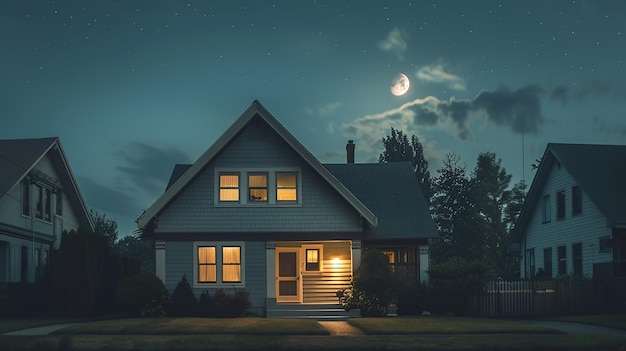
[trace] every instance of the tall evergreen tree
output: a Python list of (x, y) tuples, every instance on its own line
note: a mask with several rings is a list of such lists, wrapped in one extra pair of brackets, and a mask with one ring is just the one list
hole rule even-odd
[(385, 149), (379, 156), (379, 163), (410, 161), (422, 188), (425, 197), (428, 201), (432, 195), (431, 186), (431, 178), (427, 160), (425, 159), (423, 146), (417, 137), (413, 134), (409, 142), (408, 136), (400, 130), (397, 130), (392, 127), (390, 136), (382, 138), (383, 145)]

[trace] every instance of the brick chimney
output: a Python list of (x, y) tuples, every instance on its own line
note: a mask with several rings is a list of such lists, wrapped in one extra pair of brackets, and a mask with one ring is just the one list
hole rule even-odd
[(355, 158), (355, 145), (353, 141), (354, 140), (348, 140), (348, 144), (346, 145), (347, 157), (347, 163), (350, 164), (354, 164)]

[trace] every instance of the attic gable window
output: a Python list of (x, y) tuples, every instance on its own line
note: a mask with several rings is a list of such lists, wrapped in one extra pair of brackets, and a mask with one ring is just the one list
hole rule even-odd
[(235, 173), (225, 173), (219, 175), (219, 198), (220, 202), (239, 202), (239, 174)]
[(268, 178), (267, 173), (248, 173), (248, 186), (249, 190), (248, 193), (250, 202), (268, 202)]
[(277, 201), (297, 201), (297, 172), (278, 172), (276, 175), (276, 183), (277, 187), (276, 191), (276, 197)]

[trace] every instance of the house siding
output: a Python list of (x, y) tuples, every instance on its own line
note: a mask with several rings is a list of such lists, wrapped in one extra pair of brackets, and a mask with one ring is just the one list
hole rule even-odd
[[(284, 232), (361, 231), (361, 219), (357, 212), (309, 166), (305, 163), (289, 145), (264, 123), (255, 124), (254, 120), (231, 144), (169, 205), (159, 217), (157, 232)], [(297, 168), (301, 173), (301, 200), (299, 204), (287, 205), (257, 204), (243, 205), (215, 205), (215, 179), (216, 169), (229, 169), (262, 169)]]
[[(566, 245), (567, 269), (568, 274), (573, 272), (573, 259), (572, 244), (582, 243), (582, 275), (589, 278), (593, 277), (593, 264), (611, 262), (611, 253), (599, 253), (599, 238), (611, 234), (611, 229), (606, 226), (606, 219), (585, 193), (582, 188), (582, 203), (583, 211), (581, 215), (572, 216), (572, 186), (578, 185), (566, 169), (555, 163), (550, 171), (542, 190), (539, 200), (534, 209), (526, 231), (526, 239), (521, 248), (521, 274), (522, 278), (528, 278), (527, 267), (527, 250), (534, 249), (535, 261), (535, 271), (544, 266), (544, 249), (552, 247), (552, 272), (554, 277), (558, 275), (557, 247)], [(556, 195), (557, 191), (565, 191), (565, 219), (556, 219), (557, 211)], [(544, 195), (550, 195), (551, 220), (544, 224), (542, 214), (543, 208), (543, 199)]]
[(245, 271), (245, 286), (232, 288), (225, 285), (213, 288), (195, 287), (193, 279), (194, 275), (195, 263), (190, 257), (193, 257), (193, 242), (189, 241), (184, 242), (174, 241), (170, 241), (166, 243), (165, 258), (165, 279), (164, 283), (169, 293), (173, 292), (183, 275), (186, 275), (187, 279), (191, 285), (197, 299), (203, 291), (208, 291), (213, 294), (219, 287), (230, 293), (239, 288), (245, 289), (250, 294), (251, 310), (256, 312), (262, 314), (265, 308), (266, 282), (266, 271), (265, 273), (266, 262), (265, 241), (249, 241), (245, 242), (245, 265), (243, 268)]

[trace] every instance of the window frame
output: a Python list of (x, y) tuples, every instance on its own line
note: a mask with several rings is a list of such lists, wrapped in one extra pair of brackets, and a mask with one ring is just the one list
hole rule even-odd
[(558, 276), (562, 276), (567, 274), (567, 245), (557, 246), (557, 268)]
[[(299, 201), (299, 197), (298, 184), (299, 186), (298, 177), (298, 172), (294, 171), (275, 171), (276, 182), (275, 191), (276, 203), (296, 203)], [(295, 186), (279, 186), (278, 179), (280, 174), (287, 174), (295, 176)], [(295, 192), (295, 200), (283, 200), (279, 199), (279, 190), (284, 190), (288, 190), (293, 189)]]
[(531, 279), (535, 278), (536, 272), (536, 268), (535, 249), (533, 248), (529, 249), (528, 248), (526, 254), (527, 258), (527, 274), (528, 274), (527, 278), (531, 278)]
[(579, 216), (583, 214), (582, 192), (582, 190), (579, 185), (575, 185), (571, 187), (572, 197), (571, 203), (572, 209), (572, 216)]
[(542, 205), (542, 223), (547, 223), (551, 222), (551, 205), (550, 194), (547, 194), (543, 196)]
[[(245, 286), (245, 242), (241, 241), (200, 241), (196, 242), (193, 242), (193, 261), (194, 265), (193, 272), (193, 281), (192, 286), (195, 288), (206, 288), (235, 287), (240, 288)], [(199, 282), (199, 264), (198, 249), (201, 247), (215, 247), (216, 253), (216, 282)], [(240, 275), (241, 281), (237, 282), (223, 281), (223, 269), (224, 265), (223, 256), (223, 247), (240, 247)]]
[(567, 213), (566, 204), (566, 195), (564, 190), (561, 190), (556, 192), (556, 219), (558, 220), (562, 220), (566, 219), (566, 211)]
[[(302, 245), (302, 274), (320, 274), (324, 272), (324, 248), (323, 244), (309, 244), (307, 245)], [(319, 268), (316, 270), (309, 270), (308, 263), (308, 258), (307, 254), (309, 250), (318, 250), (318, 260)]]
[[(241, 199), (241, 182), (242, 178), (240, 172), (218, 172), (217, 177), (217, 194), (216, 198), (219, 203), (224, 203), (229, 204), (236, 203), (240, 203)], [(237, 187), (232, 187), (222, 186), (222, 181), (221, 183), (222, 176), (237, 176)], [(222, 190), (237, 190), (237, 200), (222, 200)]]
[[(246, 172), (247, 184), (247, 199), (248, 203), (253, 204), (262, 204), (269, 203), (270, 196), (269, 193), (269, 172)], [(250, 178), (253, 177), (260, 177), (258, 176), (265, 177), (265, 186), (251, 186)], [(254, 190), (265, 190), (265, 200), (253, 200), (252, 191)]]
[[(213, 190), (214, 188), (213, 203), (215, 207), (259, 206), (284, 206), (289, 207), (302, 205), (302, 169), (299, 167), (271, 167), (257, 168), (253, 167), (249, 168), (233, 167), (216, 167), (214, 171)], [(295, 188), (296, 194), (296, 201), (286, 200), (277, 200), (277, 175), (281, 173), (294, 173), (296, 176), (296, 184)], [(267, 201), (249, 201), (249, 175), (256, 174), (267, 174)], [(238, 175), (239, 182), (238, 201), (222, 201), (220, 198), (220, 175)]]
[(572, 273), (575, 277), (579, 277), (579, 278), (583, 277), (583, 246), (581, 242), (572, 244)]

